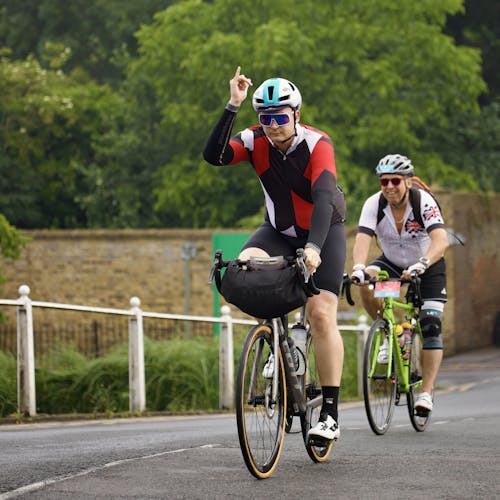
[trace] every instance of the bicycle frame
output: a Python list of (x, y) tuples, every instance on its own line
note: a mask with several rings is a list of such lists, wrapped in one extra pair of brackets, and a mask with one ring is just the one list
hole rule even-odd
[[(414, 319), (413, 324), (415, 335), (419, 335), (422, 339), (422, 333), (413, 302), (404, 302), (393, 297), (384, 297), (383, 302), (384, 303), (381, 318), (385, 321), (388, 326), (389, 333), (388, 340), (388, 351), (387, 378), (391, 375), (392, 358), (394, 353), (396, 353), (395, 365), (398, 378), (398, 391), (408, 393), (410, 389), (409, 375), (407, 370), (408, 362), (403, 359), (395, 329), (397, 322), (395, 315), (395, 309), (399, 309), (403, 311), (408, 319)], [(378, 278), (380, 280), (388, 279), (388, 274), (384, 271), (380, 271)], [(370, 376), (373, 376), (376, 363), (373, 363)], [(377, 353), (381, 342), (377, 342), (375, 353)], [(421, 385), (423, 381), (418, 381), (415, 386)], [(396, 345), (397, 349), (392, 348)]]
[[(281, 349), (285, 361), (284, 365), (287, 390), (294, 412), (304, 415), (308, 423), (310, 422), (312, 411), (315, 408), (322, 405), (323, 399), (321, 395), (316, 397), (312, 400), (306, 401), (303, 391), (303, 387), (299, 379), (296, 374), (294, 362), (292, 357), (287, 339), (288, 326), (286, 326), (286, 319), (273, 318), (271, 323), (273, 334), (273, 346), (274, 352), (279, 352), (276, 350)], [(279, 360), (277, 356), (274, 356), (274, 364), (272, 388), (271, 394), (274, 402), (276, 400), (278, 391), (278, 366)], [(304, 309), (301, 314), (304, 316)]]
[[(286, 385), (288, 393), (291, 398), (294, 410), (302, 414), (306, 412), (306, 404), (301, 385), (295, 371), (295, 367), (288, 343), (285, 327), (286, 322), (275, 317), (272, 321), (273, 340), (274, 352), (278, 352), (280, 348), (284, 356), (285, 364)], [(273, 399), (276, 399), (278, 388), (278, 356), (274, 356), (274, 366), (272, 390)]]
[[(300, 383), (295, 371), (294, 362), (290, 351), (283, 319), (274, 318), (269, 322), (273, 333), (273, 350), (276, 354), (281, 348), (285, 361), (284, 365), (285, 369), (286, 386), (293, 403), (294, 411), (301, 413), (305, 413), (307, 407)], [(273, 362), (274, 364), (271, 394), (272, 401), (276, 401), (279, 389), (278, 380), (279, 366), (278, 368), (279, 356), (274, 356)], [(257, 372), (257, 362), (252, 368), (251, 383), (249, 387), (249, 394), (248, 398), (250, 401)], [(308, 403), (312, 407), (318, 406), (313, 404), (317, 399), (321, 404), (322, 398), (320, 397)], [(255, 360), (260, 360), (260, 353), (257, 353)]]

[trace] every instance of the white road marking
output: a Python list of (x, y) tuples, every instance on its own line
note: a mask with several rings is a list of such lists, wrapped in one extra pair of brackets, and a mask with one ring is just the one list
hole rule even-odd
[(5, 500), (17, 497), (20, 495), (35, 491), (43, 488), (49, 485), (75, 478), (87, 475), (100, 470), (130, 462), (155, 458), (171, 454), (180, 453), (197, 449), (212, 448), (220, 446), (220, 444), (208, 444), (192, 448), (184, 448), (147, 455), (139, 457), (131, 458), (110, 462), (103, 465), (94, 467), (72, 474), (58, 476), (24, 486), (8, 492), (0, 494), (0, 500)]

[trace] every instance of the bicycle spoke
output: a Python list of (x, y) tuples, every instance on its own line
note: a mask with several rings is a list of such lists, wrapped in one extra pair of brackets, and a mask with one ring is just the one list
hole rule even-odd
[(393, 414), (395, 402), (397, 386), (397, 381), (395, 373), (394, 356), (389, 355), (389, 360), (384, 364), (378, 363), (377, 358), (380, 346), (388, 333), (385, 321), (381, 320), (376, 320), (370, 330), (366, 344), (365, 349), (363, 368), (363, 386), (365, 409), (370, 426), (374, 433), (379, 434), (384, 434), (389, 427)]

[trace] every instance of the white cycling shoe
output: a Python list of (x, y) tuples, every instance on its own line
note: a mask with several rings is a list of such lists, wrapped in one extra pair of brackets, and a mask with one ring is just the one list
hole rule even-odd
[(388, 341), (386, 337), (379, 349), (379, 351), (377, 357), (377, 363), (382, 364), (387, 364), (389, 356), (388, 355)]
[(418, 412), (427, 413), (427, 414), (431, 412), (433, 408), (433, 404), (432, 397), (429, 393), (425, 392), (421, 392), (418, 396), (415, 401), (414, 406)]
[[(294, 360), (296, 367), (296, 375), (299, 376), (304, 375), (305, 371), (305, 356), (299, 348), (295, 348), (294, 351), (298, 358)], [(270, 353), (263, 368), (262, 372), (262, 376), (267, 379), (272, 379), (274, 371), (274, 354)]]
[(273, 378), (274, 368), (274, 356), (271, 352), (269, 355), (262, 371), (262, 376), (267, 379), (271, 379)]
[(327, 414), (326, 418), (322, 417), (315, 426), (310, 429), (308, 435), (309, 439), (315, 441), (315, 440), (326, 441), (337, 440), (340, 435), (340, 429), (338, 424), (332, 416), (328, 415)]

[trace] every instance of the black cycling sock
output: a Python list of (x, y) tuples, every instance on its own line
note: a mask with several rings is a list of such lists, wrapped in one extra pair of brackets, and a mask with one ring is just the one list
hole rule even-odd
[(338, 424), (338, 410), (337, 406), (339, 393), (339, 387), (335, 386), (322, 386), (323, 400), (321, 414), (327, 413), (334, 418)]

